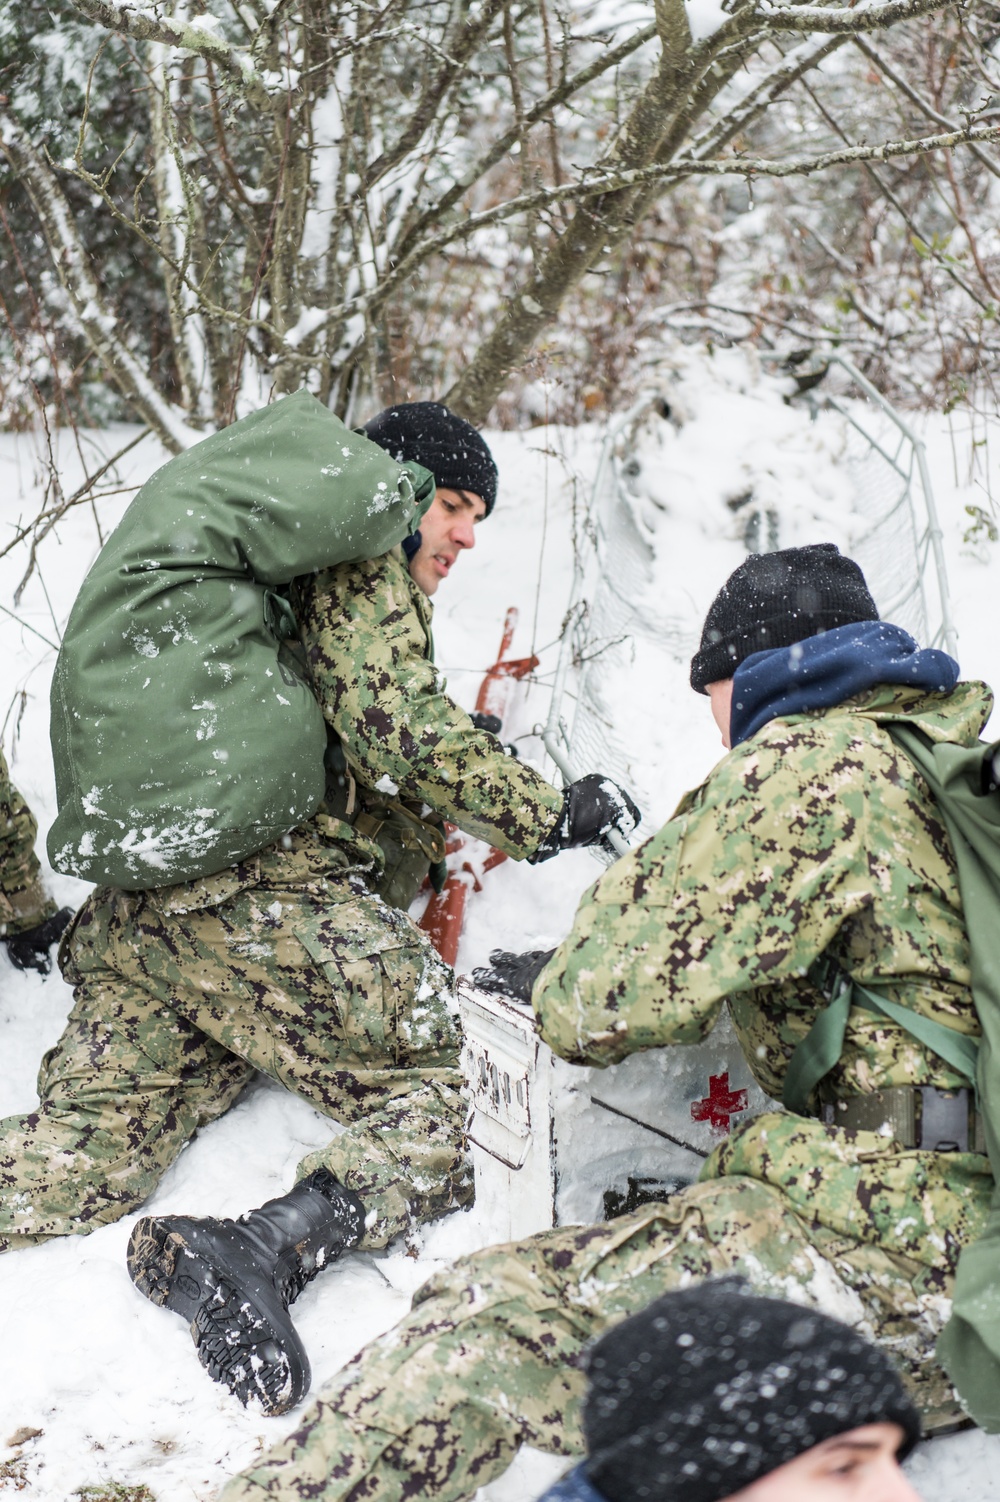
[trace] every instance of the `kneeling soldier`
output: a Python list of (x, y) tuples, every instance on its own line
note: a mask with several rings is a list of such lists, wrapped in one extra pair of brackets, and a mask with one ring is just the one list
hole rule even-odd
[[(708, 695), (730, 752), (658, 833), (607, 871), (581, 901), (570, 935), (550, 958), (498, 957), (485, 982), (530, 996), (543, 1038), (564, 1058), (599, 1068), (641, 1049), (704, 1039), (728, 1003), (746, 1059), (763, 1089), (780, 1099), (797, 1051), (827, 1007), (822, 970), (833, 966), (957, 1037), (981, 1032), (970, 992), (970, 947), (952, 847), (926, 783), (888, 733), (897, 722), (936, 740), (975, 746), (993, 704), (985, 685), (959, 682), (956, 662), (881, 621), (858, 566), (827, 544), (750, 558), (737, 570), (710, 609), (690, 679)], [(698, 1183), (608, 1224), (560, 1228), (465, 1258), (421, 1288), (410, 1314), (339, 1374), (290, 1440), (228, 1484), (223, 1502), (320, 1496), (327, 1502), (397, 1502), (412, 1495), (458, 1502), (504, 1470), (523, 1442), (561, 1455), (581, 1452), (582, 1349), (614, 1324), (665, 1292), (736, 1271), (760, 1294), (788, 1298), (841, 1315), (890, 1353), (929, 1429), (948, 1427), (965, 1416), (935, 1353), (961, 1249), (986, 1225), (993, 1185), (963, 1076), (892, 1016), (851, 1006), (842, 1044), (795, 1109), (746, 1120), (708, 1159)], [(942, 1093), (954, 1117), (943, 1136), (933, 1124)]]
[(494, 508), (498, 472), (478, 431), (437, 403), (390, 408), (367, 424), (366, 435), (399, 461), (414, 460), (434, 474), (437, 492), (417, 535), (380, 557), (335, 567), (295, 580), (291, 593), (305, 671), (328, 725), (326, 802), (308, 821), (241, 863), (197, 880), (137, 892), (98, 887), (79, 913), (66, 948), (63, 974), (76, 988), (67, 1030), (41, 1066), (38, 1109), (0, 1123), (0, 1250), (91, 1231), (137, 1209), (196, 1130), (221, 1115), (259, 1069), (348, 1128), (300, 1164), (296, 1188), (237, 1221), (181, 1216), (147, 1216), (134, 1227), (128, 1253), (130, 1275), (147, 1298), (185, 1317), (206, 1370), (240, 1397), (279, 1414), (309, 1388), (309, 1364), (287, 1309), (307, 1281), (348, 1247), (379, 1248), (412, 1225), (466, 1202), (473, 1192), (465, 1144), (459, 1028), (450, 972), (405, 912), (430, 864), (444, 857), (443, 818), (514, 856), (536, 861), (634, 824), (626, 799), (596, 774), (560, 793), (445, 696), (432, 656), (430, 598), (475, 540), (475, 528)]

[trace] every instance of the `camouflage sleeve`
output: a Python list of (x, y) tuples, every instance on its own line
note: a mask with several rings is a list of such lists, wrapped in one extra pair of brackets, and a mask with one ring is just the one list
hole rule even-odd
[(41, 884), (39, 863), (34, 851), (37, 823), (30, 810), (11, 782), (6, 760), (0, 751), (0, 936), (15, 935), (36, 926), (55, 912), (55, 905), (45, 894)]
[(832, 750), (822, 731), (803, 724), (751, 742), (725, 758), (703, 787), (653, 838), (615, 864), (582, 899), (571, 932), (536, 982), (533, 999), (544, 1038), (560, 1056), (579, 1062), (604, 1066), (645, 1047), (698, 1042), (712, 1028), (727, 996), (802, 976), (848, 918), (873, 900), (865, 831), (869, 812), (863, 766)]
[(468, 715), (447, 697), (431, 656), (429, 601), (423, 609), (415, 599), (401, 551), (395, 550), (383, 557), (324, 571), (300, 587), (296, 603), (314, 687), (325, 717), (339, 735), (357, 777), (378, 791), (420, 800), (470, 834), (487, 840), (513, 858), (524, 858), (536, 850), (562, 810), (562, 795), (535, 770), (506, 754), (495, 737), (474, 727)]

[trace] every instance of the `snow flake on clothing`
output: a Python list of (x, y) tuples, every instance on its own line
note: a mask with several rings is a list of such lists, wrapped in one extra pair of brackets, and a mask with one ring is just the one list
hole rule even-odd
[(901, 685), (933, 693), (950, 693), (958, 680), (959, 666), (953, 658), (938, 649), (923, 649), (901, 628), (882, 621), (864, 621), (836, 628), (788, 646), (753, 653), (740, 664), (734, 675), (730, 732), (733, 747), (748, 739), (772, 719), (832, 707), (874, 689), (879, 684)]
[(430, 601), (411, 579), (401, 548), (379, 558), (343, 565), (297, 582), (296, 609), (313, 687), (328, 725), (340, 743), (364, 799), (365, 791), (414, 800), (517, 859), (533, 854), (563, 809), (563, 796), (531, 767), (507, 755), (492, 734), (476, 729), (469, 716), (445, 695), (433, 659)]
[(39, 862), (34, 852), (37, 824), (31, 811), (11, 781), (6, 759), (0, 750), (0, 935), (13, 936), (37, 925), (54, 915), (57, 905), (46, 896), (42, 886)]

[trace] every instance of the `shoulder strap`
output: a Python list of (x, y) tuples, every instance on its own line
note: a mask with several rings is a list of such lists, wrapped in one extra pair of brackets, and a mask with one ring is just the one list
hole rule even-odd
[(926, 1017), (912, 1009), (890, 1001), (869, 988), (854, 982), (854, 991), (862, 1000), (857, 1003), (868, 1010), (883, 1014), (901, 1026), (911, 1035), (948, 1064), (975, 1088), (979, 1040)]
[(822, 956), (809, 969), (808, 977), (827, 999), (828, 1004), (818, 1015), (806, 1037), (798, 1044), (789, 1063), (782, 1091), (782, 1100), (787, 1109), (800, 1115), (807, 1115), (809, 1098), (818, 1084), (838, 1061), (842, 1053), (846, 1026), (852, 1002), (853, 987), (850, 976)]
[(828, 1005), (820, 1012), (808, 1034), (796, 1048), (788, 1067), (782, 1093), (783, 1103), (797, 1114), (808, 1114), (808, 1101), (815, 1088), (840, 1058), (850, 1009), (855, 1005), (890, 1018), (943, 1060), (975, 1088), (979, 1045), (977, 1040), (889, 1000), (857, 982), (831, 957), (823, 955), (810, 967), (808, 978), (827, 999)]
[[(952, 842), (971, 949), (972, 992), (983, 1033), (978, 1049), (977, 1077), (987, 1145), (995, 1172), (1000, 1166), (1000, 922), (1000, 800), (996, 788), (997, 744), (964, 746), (947, 742), (935, 743), (911, 724), (893, 722), (885, 726), (895, 742), (926, 780)], [(952, 1315), (938, 1339), (936, 1353), (974, 1420), (991, 1434), (1000, 1432), (1000, 1301), (997, 1294), (1000, 1263), (1000, 1188), (994, 1194), (987, 1225), (978, 1238), (962, 1248), (954, 1283)], [(952, 1032), (952, 1042), (968, 1055), (976, 1041)], [(964, 1073), (942, 1043), (927, 1044)], [(912, 1024), (936, 1026), (910, 1012), (903, 1024), (915, 1032)], [(873, 993), (865, 988), (866, 1005)], [(878, 1008), (888, 1014), (888, 1002)]]

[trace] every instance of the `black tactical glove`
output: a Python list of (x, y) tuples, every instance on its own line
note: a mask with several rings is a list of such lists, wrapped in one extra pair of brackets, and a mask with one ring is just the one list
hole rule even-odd
[[(475, 728), (489, 733), (499, 738), (502, 727), (501, 718), (492, 714), (476, 711), (471, 714), (470, 718)], [(518, 755), (517, 745), (510, 743), (501, 743), (506, 753), (516, 759)]]
[[(566, 787), (561, 817), (529, 860), (530, 864), (538, 864), (567, 849), (601, 843), (612, 830), (616, 830), (625, 837), (640, 823), (641, 813), (631, 797), (619, 786), (601, 774), (589, 774)], [(609, 852), (614, 854), (613, 848), (607, 845)]]
[(524, 1004), (530, 1004), (533, 985), (539, 974), (555, 953), (554, 948), (543, 951), (532, 951), (517, 953), (496, 950), (490, 953), (490, 966), (473, 969), (472, 978), (475, 985), (481, 990), (491, 993), (504, 995)]
[(501, 718), (493, 714), (476, 711), (471, 714), (470, 718), (475, 728), (499, 736), (502, 726)]
[(74, 916), (74, 910), (66, 907), (36, 926), (5, 939), (10, 960), (16, 968), (23, 971), (32, 968), (45, 977), (52, 969), (51, 947), (60, 937)]

